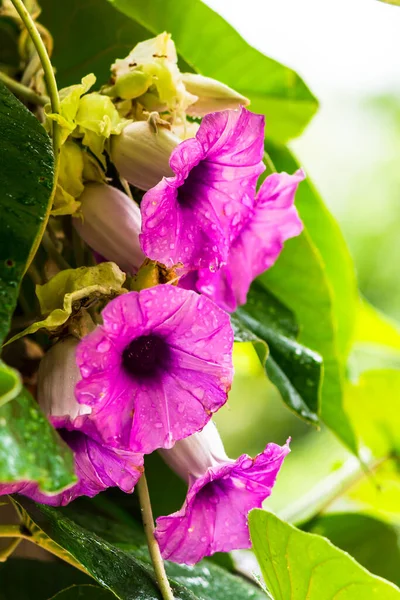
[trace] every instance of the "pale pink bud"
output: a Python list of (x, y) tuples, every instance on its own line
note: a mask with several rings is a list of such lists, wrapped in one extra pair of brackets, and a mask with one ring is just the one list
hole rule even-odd
[(91, 408), (83, 404), (79, 404), (75, 398), (75, 385), (81, 377), (76, 363), (75, 352), (79, 342), (76, 338), (69, 336), (59, 341), (48, 350), (40, 363), (38, 374), (37, 398), (40, 406), (45, 414), (57, 426), (64, 426), (81, 416), (90, 414)]
[(184, 480), (189, 483), (194, 478), (198, 478), (204, 475), (209, 468), (225, 463), (233, 462), (226, 454), (223, 444), (217, 429), (213, 422), (210, 420), (203, 430), (177, 442), (171, 449), (160, 449), (159, 452), (166, 463)]
[(228, 86), (217, 80), (197, 74), (191, 73), (182, 73), (182, 79), (187, 91), (196, 96), (197, 100), (186, 109), (188, 115), (201, 117), (209, 113), (229, 109), (236, 109), (242, 106), (247, 106), (251, 101)]
[(168, 129), (161, 126), (155, 127), (147, 121), (138, 121), (130, 124), (124, 128), (120, 135), (112, 137), (111, 146), (111, 158), (121, 176), (131, 184), (140, 189), (147, 190), (158, 184), (164, 176), (173, 176), (174, 174), (169, 165), (169, 161), (171, 153), (181, 140)]
[(139, 243), (139, 235), (141, 227), (141, 219), (140, 210), (136, 203), (124, 193), (113, 187), (102, 183), (90, 183), (85, 186), (84, 191), (80, 197), (81, 209), (78, 217), (73, 219), (74, 225), (80, 235), (89, 246), (106, 259), (114, 262), (124, 271), (132, 274), (136, 273), (145, 258)]

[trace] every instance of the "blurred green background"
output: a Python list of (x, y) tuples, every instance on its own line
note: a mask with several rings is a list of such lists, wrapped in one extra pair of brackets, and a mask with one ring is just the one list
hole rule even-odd
[[(316, 0), (305, 0), (300, 3), (284, 0), (280, 2), (248, 0), (245, 11), (240, 0), (208, 0), (207, 4), (231, 22), (247, 41), (268, 55), (295, 69), (305, 80), (320, 101), (320, 110), (303, 135), (290, 145), (340, 225), (354, 259), (360, 288), (365, 297), (375, 306), (394, 319), (400, 320), (400, 168), (400, 79), (398, 70), (400, 10), (377, 2), (339, 1), (329, 6)], [(253, 454), (261, 451), (268, 441), (283, 443), (290, 435), (292, 452), (286, 460), (268, 506), (285, 516), (285, 506), (302, 496), (325, 477), (333, 473), (345, 462), (352, 459), (329, 431), (317, 431), (302, 423), (285, 408), (274, 387), (266, 383), (266, 377), (251, 347), (242, 346), (235, 351), (236, 376), (227, 406), (217, 414), (216, 419), (228, 451), (233, 456), (246, 452)], [(341, 501), (340, 507), (349, 508), (349, 502)]]

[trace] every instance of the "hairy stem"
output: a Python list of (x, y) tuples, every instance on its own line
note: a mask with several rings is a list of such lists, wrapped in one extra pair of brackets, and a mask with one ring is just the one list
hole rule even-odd
[(137, 487), (141, 509), (144, 528), (150, 555), (158, 584), (163, 598), (163, 600), (175, 600), (165, 571), (164, 564), (157, 541), (154, 536), (154, 522), (150, 500), (149, 492), (145, 475), (144, 473), (138, 482)]
[(29, 103), (41, 106), (44, 106), (49, 103), (50, 100), (48, 96), (38, 94), (28, 87), (16, 81), (4, 73), (0, 71), (0, 80), (17, 96), (21, 98), (25, 101)]
[[(23, 0), (11, 0), (27, 30), (36, 49), (43, 69), (52, 112), (58, 114), (60, 111), (60, 103), (56, 81), (51, 62), (44, 43), (34, 21), (24, 5)], [(52, 193), (50, 197), (46, 213), (32, 248), (27, 262), (26, 269), (29, 267), (37, 251), (46, 228), (52, 205), (55, 192), (58, 175), (60, 150), (61, 146), (61, 130), (59, 124), (53, 121), (52, 128), (52, 138), (54, 158), (54, 181)]]

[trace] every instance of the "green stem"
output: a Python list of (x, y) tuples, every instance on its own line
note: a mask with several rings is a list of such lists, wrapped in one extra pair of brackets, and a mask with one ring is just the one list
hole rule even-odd
[(13, 538), (11, 542), (7, 547), (0, 551), (0, 563), (2, 562), (6, 562), (7, 560), (13, 553), (21, 542), (23, 538)]
[(35, 286), (37, 285), (41, 285), (43, 284), (43, 280), (41, 275), (38, 269), (35, 264), (32, 263), (29, 267), (27, 271), (31, 279)]
[[(0, 525), (0, 538), (15, 538), (19, 541), (24, 540), (28, 541), (42, 548), (85, 573), (88, 574), (87, 570), (67, 551), (62, 548), (45, 535), (39, 538), (32, 534), (21, 525)], [(14, 544), (14, 550), (15, 548), (17, 544)]]
[(0, 538), (23, 538), (24, 536), (19, 525), (1, 525), (0, 528)]
[(274, 164), (272, 161), (272, 160), (267, 152), (264, 152), (263, 161), (264, 162), (266, 166), (268, 171), (270, 171), (271, 174), (277, 172)]
[(38, 94), (28, 87), (16, 81), (4, 73), (0, 71), (0, 80), (17, 96), (29, 103), (41, 106), (44, 106), (49, 103), (49, 99), (47, 96)]
[(57, 249), (51, 237), (47, 231), (45, 231), (42, 240), (43, 246), (45, 250), (49, 256), (56, 264), (61, 270), (70, 269), (71, 267)]
[(163, 599), (164, 600), (175, 600), (166, 574), (164, 564), (157, 541), (154, 535), (154, 522), (150, 500), (149, 492), (145, 475), (143, 474), (138, 483), (136, 488), (138, 492), (142, 515), (143, 524), (149, 550), (155, 574)]
[[(36, 26), (34, 21), (25, 6), (22, 0), (11, 0), (14, 6), (25, 26), (37, 51), (43, 70), (50, 101), (52, 113), (60, 114), (60, 103), (57, 85), (51, 62), (44, 43)], [(53, 190), (49, 202), (46, 213), (32, 248), (27, 262), (26, 269), (29, 267), (37, 251), (46, 228), (52, 206), (58, 177), (61, 142), (61, 129), (57, 122), (53, 122), (52, 127), (52, 136), (54, 159), (54, 179)]]

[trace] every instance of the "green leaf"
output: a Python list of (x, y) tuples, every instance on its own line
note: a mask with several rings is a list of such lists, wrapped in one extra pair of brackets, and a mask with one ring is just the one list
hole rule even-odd
[(34, 323), (24, 330), (8, 340), (8, 344), (26, 335), (34, 333), (42, 328), (53, 331), (64, 325), (71, 315), (80, 311), (83, 302), (90, 303), (95, 299), (104, 296), (113, 296), (120, 293), (126, 276), (114, 262), (106, 262), (92, 267), (82, 267), (75, 269), (67, 269), (60, 272), (47, 283), (36, 287), (36, 294), (39, 300), (42, 314), (48, 315), (45, 319)]
[(369, 304), (364, 299), (360, 299), (356, 319), (354, 341), (350, 358), (349, 368), (352, 379), (357, 379), (361, 373), (368, 370), (389, 369), (400, 369), (400, 330), (398, 324), (392, 321)]
[[(313, 243), (317, 248), (323, 263), (326, 276), (329, 283), (332, 295), (332, 308), (337, 330), (337, 344), (340, 355), (345, 359), (350, 349), (358, 307), (358, 292), (354, 264), (348, 248), (338, 224), (325, 205), (308, 175), (300, 185), (296, 194), (296, 205), (302, 220)], [(266, 149), (277, 170), (292, 173), (299, 169), (299, 163), (288, 148), (267, 142)]]
[(347, 384), (346, 403), (347, 410), (353, 421), (356, 430), (361, 440), (372, 452), (375, 457), (386, 457), (392, 454), (400, 452), (400, 371), (386, 369), (370, 371), (364, 372), (357, 383)]
[[(153, 570), (150, 566), (147, 548), (130, 546), (125, 542), (121, 543), (122, 549), (79, 525), (65, 515), (68, 511), (37, 505), (26, 499), (19, 500), (39, 527), (58, 544), (70, 552), (100, 584), (111, 591), (122, 600), (157, 600), (161, 598), (154, 580)], [(265, 600), (266, 596), (262, 590), (241, 578), (231, 574), (207, 560), (194, 567), (187, 567), (166, 562), (167, 573), (170, 577), (176, 600)], [(74, 509), (73, 505), (68, 512), (72, 516)]]
[[(269, 349), (269, 354), (265, 366), (269, 378), (278, 388), (285, 402), (291, 410), (307, 421), (313, 423), (318, 423), (318, 412), (322, 365), (322, 361), (320, 356), (297, 342), (298, 327), (293, 313), (262, 286), (256, 281), (252, 286), (249, 292), (246, 305), (237, 310), (236, 333), (239, 323), (249, 331), (267, 344)], [(243, 338), (243, 330), (241, 336)]]
[(320, 516), (306, 525), (307, 531), (326, 537), (336, 546), (352, 555), (357, 561), (370, 571), (400, 586), (400, 527), (365, 514), (349, 513), (338, 513)]
[(115, 599), (115, 595), (108, 591), (104, 589), (97, 586), (91, 585), (75, 585), (68, 588), (58, 593), (49, 600), (111, 600)]
[(269, 354), (269, 349), (267, 343), (259, 337), (249, 328), (248, 329), (244, 323), (244, 319), (242, 319), (236, 314), (231, 314), (231, 323), (234, 334), (234, 342), (243, 343), (251, 342), (255, 349), (262, 365), (265, 366), (265, 363)]
[(182, 0), (178, 3), (173, 0), (153, 0), (149, 3), (138, 0), (109, 0), (111, 4), (155, 35), (165, 31), (171, 33), (179, 54), (198, 72), (221, 81), (251, 100), (251, 111), (265, 114), (267, 118), (267, 136), (283, 142), (299, 135), (316, 112), (317, 102), (303, 81), (294, 71), (267, 57), (252, 47), (219, 15), (199, 0)]
[(21, 558), (9, 558), (6, 562), (0, 565), (0, 579), (1, 583), (0, 596), (0, 600), (47, 600), (65, 588), (74, 585), (89, 584), (94, 581), (88, 576), (67, 564), (62, 562), (56, 562), (44, 561)]
[(27, 390), (23, 389), (17, 397), (0, 408), (0, 479), (2, 483), (24, 482), (36, 481), (43, 492), (56, 492), (76, 482), (73, 455), (44, 416)]
[[(52, 0), (40, 0), (42, 11), (39, 19), (42, 24), (47, 27), (56, 41), (52, 58), (57, 74), (57, 80), (60, 88), (76, 84), (88, 73), (95, 73), (99, 86), (106, 83), (110, 76), (110, 67), (116, 58), (121, 58), (127, 55), (137, 42), (144, 40), (152, 36), (150, 32), (117, 11), (105, 0), (70, 0), (66, 2), (56, 3)], [(77, 38), (81, 43), (76, 43)]]
[(17, 396), (20, 392), (22, 388), (22, 383), (20, 375), (16, 370), (8, 366), (0, 360), (0, 407)]
[(9, 329), (10, 321), (16, 305), (20, 284), (29, 256), (45, 217), (53, 185), (53, 158), (50, 139), (40, 123), (7, 89), (0, 81), (0, 182), (0, 211), (2, 216), (0, 226), (0, 343), (2, 343)]
[(324, 374), (322, 387), (320, 415), (322, 421), (349, 447), (352, 452), (357, 453), (357, 441), (350, 422), (343, 408), (343, 388), (344, 366), (340, 360), (337, 343), (337, 325), (334, 317), (332, 291), (321, 256), (306, 230), (299, 236), (287, 241), (277, 263), (269, 270), (257, 279), (263, 285), (294, 313), (300, 329), (298, 343), (318, 353), (323, 358)]
[(271, 513), (256, 509), (251, 512), (249, 519), (251, 536), (254, 550), (258, 559), (265, 581), (274, 600), (357, 600), (399, 600), (400, 590), (392, 584), (370, 573), (360, 565), (350, 556), (337, 548), (326, 539), (314, 534), (303, 532), (284, 522)]

